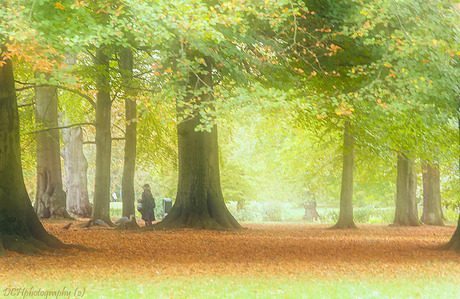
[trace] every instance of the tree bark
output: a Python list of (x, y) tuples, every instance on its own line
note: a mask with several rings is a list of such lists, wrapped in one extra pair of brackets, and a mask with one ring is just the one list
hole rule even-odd
[[(135, 172), (136, 153), (137, 131), (137, 111), (136, 100), (133, 94), (133, 53), (131, 49), (125, 48), (121, 48), (119, 67), (123, 81), (125, 97), (125, 118), (126, 122), (124, 154), (124, 162), (122, 180), (122, 215), (128, 217), (135, 214), (135, 208), (134, 204), (135, 200), (134, 182)], [(127, 229), (138, 226), (134, 220), (133, 222), (126, 223), (125, 228)]]
[(351, 124), (347, 121), (344, 128), (343, 151), (343, 162), (342, 181), (340, 203), (340, 210), (339, 219), (337, 223), (331, 229), (338, 229), (357, 228), (353, 220), (353, 182), (354, 160), (354, 138), (350, 131), (351, 131)]
[(423, 187), (423, 211), (422, 215), (421, 220), (424, 224), (431, 225), (437, 225), (441, 226), (444, 225), (443, 220), (442, 207), (441, 202), (440, 179), (440, 173), (438, 164), (431, 164), (426, 161), (422, 163)]
[(64, 161), (66, 176), (67, 198), (67, 211), (72, 215), (83, 218), (89, 218), (91, 215), (92, 207), (89, 201), (87, 182), (87, 172), (88, 164), (83, 151), (83, 135), (80, 127), (74, 127), (63, 130), (63, 136), (65, 144), (64, 153)]
[[(457, 227), (451, 239), (448, 243), (443, 246), (446, 249), (453, 250), (459, 252), (460, 252), (460, 216), (459, 214), (458, 224), (457, 222)], [(459, 100), (459, 105), (457, 109), (458, 121), (458, 122), (459, 144), (460, 142), (460, 97)], [(460, 169), (460, 155), (459, 157), (459, 171)]]
[[(8, 250), (26, 254), (32, 254), (42, 250), (48, 250), (52, 248), (57, 248), (67, 246), (53, 236), (47, 233), (35, 213), (25, 187), (22, 170), (19, 134), (19, 119), (15, 91), (13, 69), (11, 60), (6, 60), (0, 57), (0, 255), (6, 255)], [(2, 53), (6, 53), (6, 48), (2, 47)]]
[(109, 78), (109, 59), (102, 47), (96, 50), (95, 62), (95, 67), (97, 74), (96, 81), (96, 85), (98, 92), (96, 98), (96, 161), (95, 180), (93, 206), (91, 220), (94, 221), (98, 219), (102, 220), (109, 225), (113, 225), (110, 219), (110, 192), (111, 136), (111, 104)]
[(35, 119), (36, 123), (40, 129), (47, 129), (46, 131), (38, 132), (36, 136), (37, 148), (37, 188), (34, 208), (39, 218), (71, 218), (66, 209), (66, 193), (63, 191), (60, 152), (60, 135), (58, 129), (49, 129), (58, 127), (58, 104), (57, 89), (54, 87), (35, 87), (36, 103)]
[[(174, 206), (163, 221), (151, 227), (154, 229), (163, 228), (186, 227), (200, 229), (241, 229), (240, 225), (226, 208), (221, 189), (219, 168), (218, 145), (217, 125), (213, 125), (210, 131), (198, 131), (194, 129), (201, 123), (201, 114), (195, 110), (193, 116), (180, 122), (177, 126), (178, 135), (179, 167), (178, 189)], [(212, 100), (212, 93), (201, 91), (200, 95), (195, 94), (205, 86), (212, 89), (212, 71), (210, 59), (205, 59), (206, 63), (203, 67), (204, 72), (199, 74), (189, 74), (187, 85), (187, 101), (194, 101), (203, 107)], [(178, 107), (178, 114), (182, 114), (182, 109)]]
[(418, 218), (418, 212), (416, 200), (416, 193), (417, 187), (415, 167), (414, 161), (399, 153), (397, 163), (397, 186), (396, 205), (395, 216), (393, 224), (401, 226), (416, 226), (420, 225)]

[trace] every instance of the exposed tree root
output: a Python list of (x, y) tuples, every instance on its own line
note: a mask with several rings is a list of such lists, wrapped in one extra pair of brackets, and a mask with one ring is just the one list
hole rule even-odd
[(34, 231), (30, 229), (24, 221), (15, 217), (7, 216), (3, 213), (0, 217), (0, 238), (1, 242), (0, 249), (0, 254), (6, 255), (6, 250), (28, 255), (37, 254), (46, 251), (56, 251), (60, 248), (64, 248), (66, 245), (44, 231), (40, 234), (33, 235)]
[(3, 244), (2, 237), (0, 234), (0, 256), (7, 256), (7, 254), (5, 250)]
[(182, 228), (207, 229), (208, 230), (225, 230), (242, 229), (241, 225), (240, 225), (226, 209), (224, 214), (217, 213), (218, 217), (213, 217), (207, 212), (201, 212), (193, 211), (177, 208), (178, 209), (173, 209), (164, 220), (153, 225), (142, 228), (142, 230), (162, 230)]
[(438, 248), (441, 250), (450, 250), (455, 251), (460, 253), (460, 232), (459, 228), (457, 228), (454, 234), (449, 242)]
[(329, 228), (330, 229), (358, 229), (354, 221), (341, 221), (339, 220), (335, 225)]

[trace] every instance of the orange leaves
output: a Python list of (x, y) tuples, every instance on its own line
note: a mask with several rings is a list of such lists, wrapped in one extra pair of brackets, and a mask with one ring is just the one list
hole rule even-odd
[(63, 67), (63, 63), (58, 61), (59, 58), (63, 58), (63, 56), (57, 53), (57, 51), (50, 45), (43, 46), (39, 44), (36, 40), (30, 39), (26, 45), (15, 40), (10, 43), (6, 43), (7, 53), (3, 53), (3, 59), (11, 59), (12, 57), (16, 57), (21, 60), (32, 65), (34, 71), (37, 70), (47, 73), (49, 73), (52, 71)]
[(261, 272), (276, 275), (296, 275), (307, 271), (315, 277), (336, 277), (343, 278), (344, 271), (387, 277), (410, 272), (419, 275), (436, 275), (440, 272), (446, 273), (446, 264), (454, 276), (459, 270), (458, 253), (429, 250), (425, 248), (434, 247), (448, 241), (455, 228), (451, 227), (391, 227), (379, 225), (360, 225), (358, 230), (327, 230), (328, 225), (291, 224), (244, 224), (250, 229), (242, 231), (204, 231), (190, 230), (158, 231), (118, 231), (113, 229), (96, 227), (87, 229), (77, 226), (85, 221), (75, 222), (68, 231), (61, 228), (69, 222), (44, 221), (46, 230), (68, 244), (78, 244), (100, 250), (90, 252), (73, 249), (65, 251), (70, 254), (50, 254), (28, 257), (12, 253), (9, 258), (0, 259), (0, 271), (7, 274), (6, 279), (25, 277), (45, 269), (49, 280), (57, 280), (61, 277), (87, 278), (89, 274), (101, 280), (105, 280), (115, 273), (128, 269), (129, 278), (138, 280), (145, 279), (145, 275), (229, 275), (237, 277), (242, 274), (259, 276)]

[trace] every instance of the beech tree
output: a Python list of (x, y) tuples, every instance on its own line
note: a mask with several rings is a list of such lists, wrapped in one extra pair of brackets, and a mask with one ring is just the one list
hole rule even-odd
[(440, 175), (439, 164), (435, 163), (429, 163), (428, 161), (424, 161), (422, 164), (423, 193), (423, 212), (421, 217), (421, 221), (425, 224), (430, 225), (444, 225), (442, 208), (441, 201), (441, 193), (440, 186), (441, 188)]
[(395, 225), (408, 226), (416, 226), (420, 225), (418, 218), (418, 211), (416, 198), (417, 184), (417, 176), (416, 176), (414, 159), (406, 156), (399, 152), (397, 159), (397, 186), (396, 203), (395, 216), (393, 224)]
[(125, 94), (125, 111), (126, 129), (125, 134), (124, 157), (122, 184), (122, 196), (123, 200), (122, 215), (128, 217), (131, 215), (135, 214), (134, 203), (135, 199), (134, 182), (136, 155), (137, 125), (137, 109), (135, 97), (133, 95), (133, 74), (133, 53), (131, 49), (123, 48), (120, 54), (119, 66), (124, 83)]
[[(164, 72), (165, 79), (162, 90), (166, 96), (174, 96), (176, 100), (179, 167), (178, 189), (175, 203), (167, 218), (152, 228), (189, 227), (206, 229), (241, 228), (225, 205), (220, 185), (218, 141), (217, 134), (217, 108), (224, 108), (222, 102), (229, 101), (223, 96), (233, 93), (234, 89), (221, 83), (226, 82), (239, 83), (247, 88), (251, 78), (270, 76), (269, 65), (277, 65), (276, 57), (271, 57), (270, 39), (266, 37), (264, 30), (271, 27), (268, 16), (275, 13), (282, 14), (282, 7), (266, 3), (261, 7), (253, 3), (216, 3), (210, 4), (205, 1), (198, 3), (194, 1), (188, 5), (168, 4), (169, 9), (162, 26), (174, 33), (175, 37), (168, 48), (177, 49), (170, 57), (162, 62), (168, 66)], [(169, 93), (165, 92), (166, 86), (174, 86)], [(280, 22), (286, 16), (281, 16), (274, 23)]]
[(83, 151), (83, 135), (81, 127), (77, 126), (77, 127), (68, 128), (63, 130), (63, 137), (65, 145), (63, 150), (64, 154), (64, 164), (66, 176), (67, 197), (66, 204), (66, 208), (69, 213), (78, 217), (87, 218), (91, 217), (92, 207), (89, 201), (87, 178), (88, 163)]
[(67, 218), (71, 218), (66, 210), (66, 194), (63, 189), (62, 180), (60, 152), (60, 133), (58, 128), (58, 99), (56, 87), (39, 87), (35, 87), (36, 103), (36, 111), (35, 118), (38, 125), (39, 131), (36, 138), (37, 148), (37, 189), (34, 208), (37, 214), (41, 218), (54, 218), (58, 217)]
[(13, 69), (11, 57), (4, 44), (4, 37), (0, 36), (3, 43), (1, 47), (0, 70), (0, 255), (6, 255), (6, 250), (16, 251), (20, 253), (31, 254), (43, 250), (48, 250), (52, 248), (61, 248), (66, 246), (56, 238), (46, 232), (33, 209), (31, 202), (25, 187), (22, 171), (20, 150), (19, 129), (19, 121), (16, 98)]

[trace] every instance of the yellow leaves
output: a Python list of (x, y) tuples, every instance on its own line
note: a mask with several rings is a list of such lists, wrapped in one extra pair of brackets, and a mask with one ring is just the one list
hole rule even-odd
[(384, 66), (388, 68), (392, 67), (392, 64), (388, 62), (386, 62), (385, 61)]
[(365, 16), (369, 15), (369, 12), (368, 12), (363, 9), (360, 11), (360, 14)]
[(60, 2), (56, 2), (55, 7), (57, 9), (61, 9), (62, 10), (66, 9), (66, 6), (62, 5)]
[(432, 43), (434, 46), (437, 46), (438, 42), (435, 38), (434, 40), (433, 38)]

